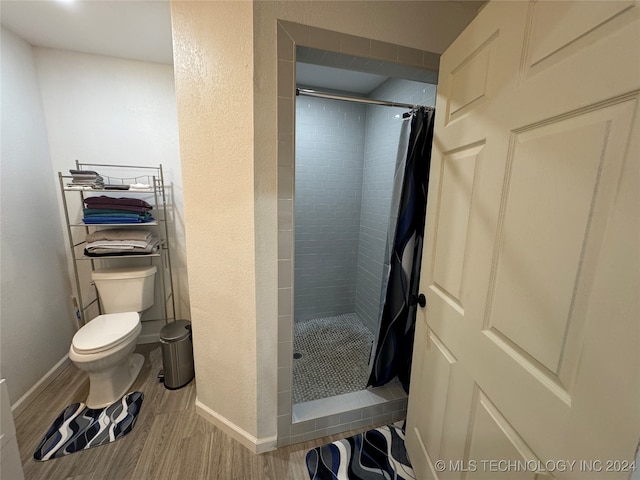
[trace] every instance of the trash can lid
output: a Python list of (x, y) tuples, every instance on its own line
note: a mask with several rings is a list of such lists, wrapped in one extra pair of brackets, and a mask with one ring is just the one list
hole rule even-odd
[(167, 342), (172, 342), (180, 340), (185, 338), (191, 334), (191, 322), (186, 320), (176, 320), (162, 327), (160, 334), (160, 340)]

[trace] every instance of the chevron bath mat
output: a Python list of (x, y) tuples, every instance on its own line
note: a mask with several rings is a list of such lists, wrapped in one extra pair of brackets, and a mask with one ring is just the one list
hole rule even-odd
[(53, 423), (38, 446), (33, 456), (36, 461), (43, 461), (64, 456), (79, 451), (112, 442), (126, 435), (133, 429), (144, 397), (142, 392), (131, 392), (118, 401), (104, 408), (98, 409), (87, 408), (84, 403), (76, 403), (69, 406), (63, 411)]

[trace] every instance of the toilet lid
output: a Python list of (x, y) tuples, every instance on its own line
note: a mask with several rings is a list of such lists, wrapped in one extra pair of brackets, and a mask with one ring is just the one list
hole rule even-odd
[(73, 337), (72, 344), (75, 350), (80, 353), (97, 353), (118, 344), (132, 333), (134, 332), (139, 323), (139, 314), (136, 312), (123, 312), (125, 313), (104, 314), (96, 317), (81, 328)]

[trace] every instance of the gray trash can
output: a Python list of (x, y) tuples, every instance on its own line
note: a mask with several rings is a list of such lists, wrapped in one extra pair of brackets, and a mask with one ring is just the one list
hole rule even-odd
[(164, 371), (164, 384), (167, 389), (177, 389), (182, 387), (189, 383), (194, 377), (193, 348), (191, 326), (191, 322), (184, 320), (177, 320), (164, 326), (161, 330), (160, 335), (160, 339)]

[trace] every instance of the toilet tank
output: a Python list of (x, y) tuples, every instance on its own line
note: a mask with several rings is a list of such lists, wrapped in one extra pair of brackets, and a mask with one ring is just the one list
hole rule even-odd
[(140, 267), (99, 269), (92, 272), (92, 279), (96, 286), (104, 312), (103, 313), (138, 312), (142, 312), (152, 306), (154, 302), (154, 282), (157, 269), (155, 266)]

